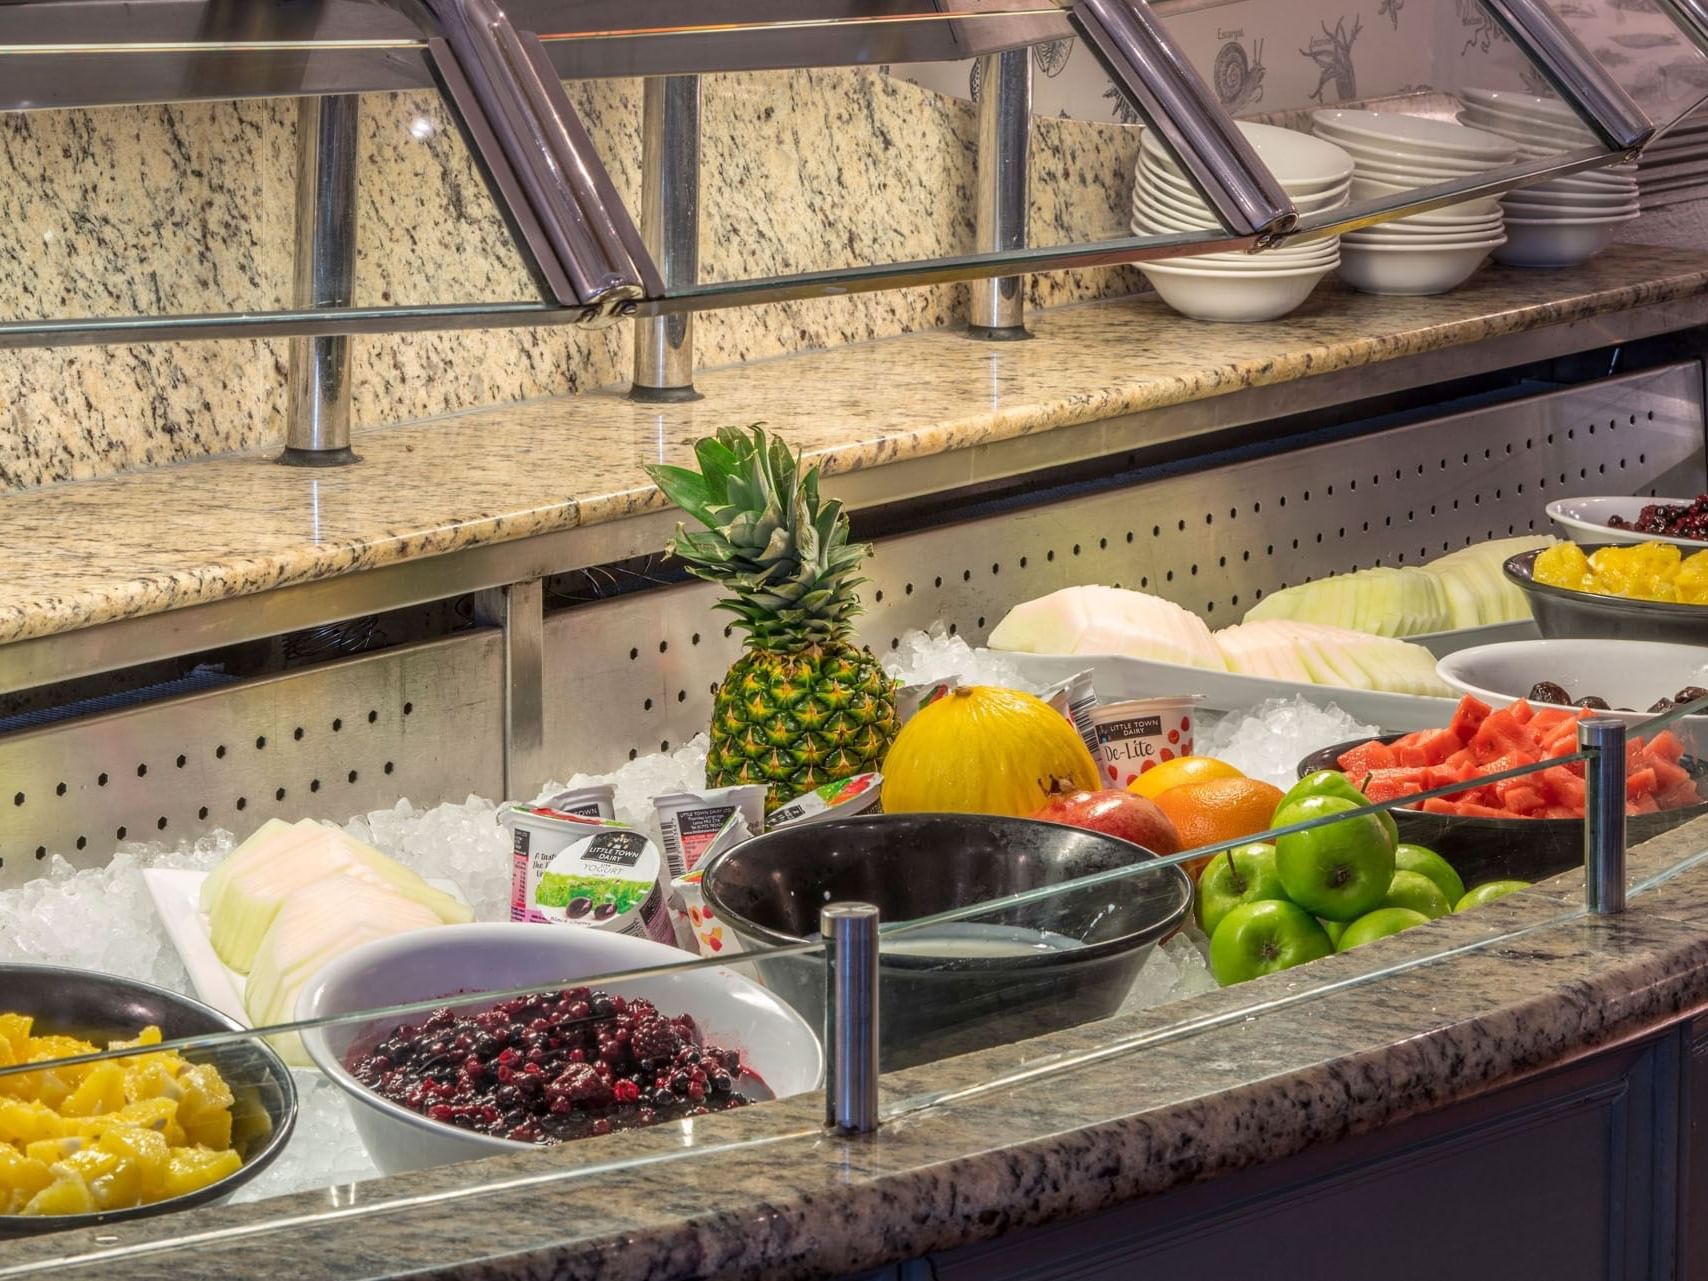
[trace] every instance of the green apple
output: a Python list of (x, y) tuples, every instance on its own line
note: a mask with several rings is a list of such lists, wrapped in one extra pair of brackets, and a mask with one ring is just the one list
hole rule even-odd
[[(1283, 797), (1276, 810), (1276, 817), (1270, 826), (1282, 826), (1277, 815), (1294, 802), (1310, 796), (1334, 796), (1352, 802), (1360, 808), (1371, 803), (1346, 775), (1337, 770), (1328, 769), (1314, 772), (1300, 779)], [(1387, 833), (1390, 846), (1398, 845), (1398, 825), (1390, 812), (1384, 810), (1375, 816)]]
[[(1395, 872), (1394, 845), (1375, 815), (1360, 815), (1305, 831), (1281, 835), (1276, 841), (1278, 874), (1289, 899), (1316, 916), (1349, 922), (1379, 906), (1389, 889)], [(1307, 796), (1279, 810), (1274, 819), (1278, 826), (1328, 817), (1356, 808), (1353, 802), (1333, 795)]]
[(1453, 911), (1459, 912), (1485, 905), (1507, 895), (1530, 887), (1530, 883), (1519, 880), (1497, 880), (1478, 885), (1468, 892), (1457, 903)]
[(1199, 925), (1207, 935), (1212, 935), (1227, 912), (1243, 903), (1287, 898), (1275, 866), (1275, 846), (1265, 843), (1253, 843), (1235, 848), (1213, 857), (1197, 880), (1195, 912)]
[(1364, 915), (1346, 926), (1337, 945), (1337, 951), (1343, 952), (1372, 941), (1428, 922), (1429, 918), (1419, 912), (1399, 907), (1383, 907)]
[(1210, 969), (1217, 982), (1225, 986), (1309, 962), (1331, 954), (1335, 950), (1326, 933), (1312, 916), (1297, 905), (1285, 900), (1264, 900), (1236, 905), (1223, 917), (1211, 939), (1209, 953)]
[(1460, 876), (1448, 862), (1434, 851), (1416, 844), (1402, 843), (1396, 848), (1396, 868), (1421, 873), (1434, 881), (1450, 905), (1458, 903), (1467, 891)]
[(1389, 889), (1382, 901), (1382, 907), (1411, 909), (1431, 920), (1450, 914), (1453, 906), (1434, 881), (1420, 873), (1400, 869), (1395, 872)]
[(1333, 943), (1338, 947), (1339, 941), (1347, 926), (1346, 922), (1336, 921), (1324, 918), (1318, 918), (1318, 922)]

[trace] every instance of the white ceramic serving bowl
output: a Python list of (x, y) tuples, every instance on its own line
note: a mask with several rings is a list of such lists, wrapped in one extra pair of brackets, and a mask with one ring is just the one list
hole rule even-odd
[[(369, 942), (340, 956), (314, 975), (301, 994), (295, 1014), (306, 1019), (476, 991), (523, 987), (560, 988), (581, 978), (694, 960), (688, 953), (655, 942), (587, 928), (530, 924), (470, 924), (419, 931)], [(794, 1010), (762, 987), (722, 966), (622, 981), (610, 984), (614, 995), (645, 997), (669, 1015), (690, 1014), (709, 1041), (741, 1051), (777, 1098), (815, 1089), (823, 1079), (824, 1059), (816, 1034)], [(345, 1092), (357, 1132), (374, 1163), (386, 1174), (533, 1149), (533, 1145), (477, 1134), (430, 1120), (367, 1089), (343, 1066), (347, 1052), (403, 1022), (421, 1022), (421, 1016), (378, 1018), (373, 1025), (343, 1024), (305, 1030), (301, 1039), (317, 1066)]]
[[(1264, 124), (1240, 121), (1238, 127), (1280, 185), (1295, 196), (1333, 187), (1351, 175), (1352, 161), (1334, 144), (1302, 132)], [(1167, 171), (1180, 177), (1180, 171), (1154, 132), (1146, 129), (1141, 137), (1141, 147)]]
[(1375, 245), (1360, 245), (1343, 239), (1340, 275), (1346, 283), (1363, 292), (1384, 295), (1417, 296), (1445, 293), (1463, 283), (1480, 268), (1491, 252), (1502, 243), (1499, 238), (1479, 243), (1447, 247)]
[(1562, 499), (1551, 502), (1545, 507), (1546, 514), (1572, 541), (1588, 544), (1660, 542), (1678, 546), (1687, 554), (1708, 549), (1708, 542), (1610, 527), (1606, 521), (1615, 515), (1626, 520), (1636, 520), (1644, 506), (1659, 502), (1688, 503), (1689, 499), (1596, 496)]
[(1540, 186), (1513, 190), (1501, 198), (1504, 206), (1515, 204), (1583, 211), (1593, 216), (1600, 211), (1618, 212), (1637, 205), (1637, 192), (1609, 191), (1605, 193), (1580, 193), (1553, 189), (1545, 184)]
[(1507, 243), (1496, 252), (1497, 260), (1507, 265), (1543, 268), (1571, 266), (1587, 260), (1611, 243), (1620, 225), (1632, 219), (1627, 217), (1616, 219), (1538, 222), (1513, 218), (1506, 220)]
[(1288, 271), (1230, 273), (1163, 262), (1137, 264), (1163, 301), (1182, 314), (1201, 320), (1230, 323), (1268, 321), (1290, 313), (1304, 302), (1321, 279), (1335, 269), (1332, 264)]
[[(1412, 181), (1397, 184), (1356, 175), (1351, 184), (1350, 195), (1353, 202), (1372, 200), (1390, 201), (1395, 196), (1408, 194), (1433, 183)], [(1481, 197), (1432, 210), (1428, 216), (1442, 215), (1460, 217), (1484, 216), (1500, 211), (1499, 201), (1492, 197)]]
[(1458, 96), (1462, 103), (1476, 109), (1522, 120), (1533, 120), (1546, 124), (1582, 125), (1581, 120), (1568, 106), (1556, 99), (1546, 98), (1520, 91), (1472, 88), (1458, 90)]
[(1488, 244), (1501, 238), (1504, 229), (1501, 220), (1495, 219), (1479, 227), (1460, 229), (1407, 229), (1403, 223), (1387, 224), (1346, 234), (1342, 239), (1357, 245), (1374, 246), (1388, 245), (1433, 248), (1466, 247), (1475, 244)]
[[(1190, 265), (1235, 272), (1257, 272), (1295, 270), (1306, 267), (1322, 265), (1333, 266), (1338, 260), (1338, 238), (1328, 238), (1257, 253), (1234, 251), (1206, 254), (1196, 254), (1161, 260), (1176, 265)], [(1131, 230), (1138, 236), (1169, 234), (1175, 229), (1163, 227), (1136, 215)]]
[[(1187, 207), (1186, 212), (1208, 212), (1208, 207), (1190, 183), (1182, 176), (1153, 167), (1148, 163), (1141, 163), (1134, 191), (1163, 196)], [(1326, 186), (1303, 192), (1286, 189), (1296, 207), (1302, 212), (1331, 207), (1344, 202), (1350, 189), (1351, 173), (1346, 177)]]
[(1513, 148), (1510, 139), (1453, 122), (1406, 114), (1338, 109), (1325, 109), (1312, 112), (1313, 134), (1344, 146), (1349, 142), (1362, 147), (1386, 149), (1417, 157), (1437, 157), (1489, 165), (1502, 163), (1511, 156)]
[(1503, 215), (1498, 207), (1494, 211), (1480, 214), (1458, 214), (1448, 210), (1438, 210), (1377, 224), (1374, 229), (1404, 227), (1408, 229), (1427, 230), (1434, 233), (1452, 232), (1456, 233), (1475, 232), (1491, 226), (1498, 226)]
[[(1599, 696), (1615, 708), (1630, 707), (1637, 711), (1595, 713), (1618, 718), (1630, 726), (1637, 726), (1656, 715), (1643, 710), (1693, 684), (1708, 687), (1708, 647), (1673, 643), (1608, 639), (1548, 639), (1510, 642), (1466, 648), (1438, 660), (1438, 676), (1456, 690), (1498, 707), (1525, 696), (1537, 682), (1551, 679), (1575, 698)], [(1697, 731), (1708, 726), (1708, 717), (1697, 715), (1684, 718), (1683, 725)]]

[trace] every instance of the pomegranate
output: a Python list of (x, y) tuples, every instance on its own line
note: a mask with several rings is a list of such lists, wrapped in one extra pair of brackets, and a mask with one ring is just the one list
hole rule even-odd
[(1079, 791), (1057, 794), (1042, 808), (1030, 816), (1035, 819), (1097, 831), (1123, 839), (1165, 856), (1179, 852), (1183, 844), (1172, 823), (1152, 801), (1124, 790)]

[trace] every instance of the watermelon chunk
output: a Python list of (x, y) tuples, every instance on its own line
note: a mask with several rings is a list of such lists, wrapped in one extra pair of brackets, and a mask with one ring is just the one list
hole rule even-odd
[(1455, 737), (1462, 743), (1468, 743), (1477, 730), (1491, 713), (1492, 709), (1487, 704), (1467, 694), (1460, 700), (1449, 726)]
[(1534, 815), (1546, 807), (1545, 797), (1539, 789), (1525, 784), (1525, 780), (1514, 779), (1497, 785), (1498, 794), (1503, 808), (1509, 813), (1526, 817)]
[(1392, 749), (1386, 744), (1373, 740), (1344, 751), (1337, 759), (1338, 767), (1355, 781), (1368, 773), (1378, 770), (1394, 768), (1398, 763)]
[(1514, 721), (1520, 725), (1526, 725), (1534, 718), (1535, 710), (1527, 700), (1521, 698), (1515, 701), (1507, 710), (1511, 715)]
[(1671, 730), (1663, 730), (1648, 743), (1647, 748), (1649, 755), (1662, 759), (1676, 765), (1684, 753), (1684, 745)]
[(1626, 809), (1628, 815), (1650, 814), (1659, 812), (1659, 806), (1655, 797), (1647, 792), (1628, 801)]
[(1642, 797), (1652, 796), (1657, 790), (1657, 774), (1652, 768), (1644, 767), (1627, 772), (1626, 784), (1627, 800), (1635, 801)]
[(1662, 792), (1681, 782), (1690, 782), (1691, 775), (1680, 766), (1662, 757), (1651, 755), (1646, 758), (1646, 766), (1653, 770), (1656, 776), (1656, 793)]
[(1468, 744), (1479, 762), (1486, 762), (1516, 751), (1529, 751), (1535, 748), (1534, 740), (1506, 711), (1491, 713), (1484, 721)]
[(1541, 708), (1535, 710), (1530, 722), (1533, 735), (1553, 729), (1565, 722), (1576, 720), (1573, 713), (1553, 708)]
[(1659, 809), (1670, 810), (1701, 804), (1702, 798), (1694, 781), (1687, 778), (1685, 781), (1671, 785), (1657, 794), (1656, 801)]
[(1582, 817), (1585, 804), (1585, 785), (1582, 779), (1565, 767), (1556, 766), (1543, 771), (1539, 776), (1544, 792), (1551, 804), (1569, 809), (1574, 817)]

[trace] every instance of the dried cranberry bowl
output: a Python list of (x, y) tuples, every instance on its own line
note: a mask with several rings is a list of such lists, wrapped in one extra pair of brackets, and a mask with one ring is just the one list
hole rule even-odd
[[(319, 971), (302, 992), (296, 1015), (306, 1020), (444, 997), (444, 1012), (389, 1015), (309, 1029), (301, 1037), (315, 1064), (345, 1091), (358, 1133), (376, 1165), (387, 1174), (527, 1150), (540, 1144), (594, 1135), (815, 1089), (823, 1078), (823, 1054), (815, 1033), (794, 1010), (761, 987), (724, 967), (588, 984), (582, 978), (681, 963), (691, 955), (651, 941), (586, 928), (532, 924), (472, 924), (420, 931), (373, 941), (344, 954)], [(477, 993), (536, 987), (540, 996), (529, 1002), (483, 1000)], [(542, 1082), (524, 1095), (524, 1075)], [(628, 1048), (638, 1037), (646, 1056)]]

